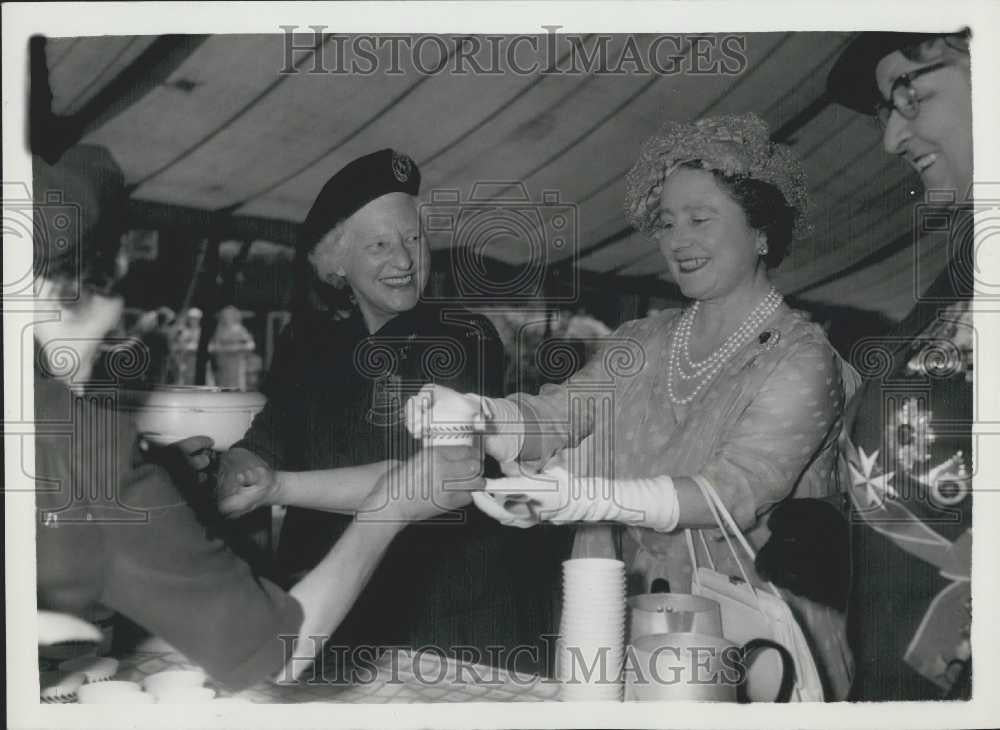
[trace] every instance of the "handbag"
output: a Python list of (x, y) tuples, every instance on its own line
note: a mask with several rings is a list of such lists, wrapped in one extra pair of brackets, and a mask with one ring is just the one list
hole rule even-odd
[[(768, 581), (768, 591), (754, 587), (729, 536), (734, 535), (753, 564), (755, 553), (712, 485), (701, 475), (692, 477), (701, 490), (741, 573), (741, 577), (725, 575), (716, 570), (702, 530), (697, 531), (710, 565), (699, 567), (694, 546), (692, 529), (684, 530), (692, 565), (692, 594), (718, 601), (721, 611), (724, 638), (739, 644), (758, 638), (770, 639), (784, 646), (792, 655), (795, 666), (795, 684), (791, 697), (792, 702), (824, 701), (822, 684), (814, 658), (804, 635), (790, 608), (774, 585)], [(775, 652), (761, 652), (747, 668), (747, 693), (750, 699), (765, 700), (775, 697), (781, 674), (781, 664)]]

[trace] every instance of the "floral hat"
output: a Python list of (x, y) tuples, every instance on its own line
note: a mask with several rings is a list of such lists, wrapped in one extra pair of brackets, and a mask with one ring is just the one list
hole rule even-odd
[(802, 238), (811, 231), (805, 217), (810, 206), (806, 185), (805, 175), (801, 163), (789, 147), (771, 142), (767, 123), (754, 113), (705, 118), (692, 123), (669, 121), (644, 143), (636, 163), (626, 176), (625, 214), (629, 223), (646, 235), (652, 235), (657, 228), (661, 190), (665, 179), (682, 163), (697, 162), (706, 170), (716, 170), (728, 176), (753, 179), (774, 185), (783, 195), (787, 204), (797, 212), (794, 238)]

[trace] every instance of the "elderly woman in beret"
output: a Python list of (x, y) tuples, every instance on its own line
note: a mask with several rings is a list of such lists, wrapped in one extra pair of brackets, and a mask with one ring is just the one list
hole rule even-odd
[[(264, 390), (269, 400), (244, 437), (222, 458), (221, 510), (236, 515), (265, 504), (289, 505), (277, 547), (278, 576), (293, 576), (314, 566), (351, 520), (336, 512), (354, 512), (371, 478), (421, 449), (402, 423), (402, 404), (428, 382), (481, 392), (501, 394), (506, 352), (490, 321), (457, 305), (425, 301), (423, 295), (430, 276), (431, 255), (421, 229), (417, 200), (422, 175), (409, 156), (386, 148), (350, 162), (328, 181), (318, 195), (303, 225), (299, 258), (302, 265), (298, 285), (308, 297), (281, 336)], [(472, 508), (445, 519), (408, 528), (394, 544), (341, 633), (344, 641), (389, 644), (486, 647), (531, 642), (546, 630), (543, 603), (530, 586), (514, 583), (510, 566), (540, 551), (540, 536), (517, 540)]]
[[(461, 397), (491, 416), (485, 440), (487, 451), (503, 462), (540, 460), (586, 441), (612, 451), (612, 461), (589, 474), (584, 463), (548, 467), (537, 477), (514, 477), (488, 483), (494, 496), (528, 494), (530, 516), (506, 510), (509, 500), (474, 499), (479, 506), (507, 524), (612, 521), (626, 525), (624, 555), (629, 572), (637, 575), (645, 591), (664, 579), (673, 592), (689, 592), (693, 572), (682, 528), (713, 527), (716, 523), (693, 476), (702, 476), (712, 484), (753, 545), (758, 548), (769, 539), (768, 516), (780, 503), (806, 497), (837, 500), (837, 444), (845, 398), (841, 362), (819, 327), (788, 307), (769, 279), (768, 270), (781, 261), (794, 235), (802, 230), (807, 201), (803, 170), (788, 148), (770, 143), (768, 126), (754, 114), (668, 123), (642, 146), (639, 159), (627, 177), (626, 216), (634, 226), (658, 242), (671, 273), (688, 303), (681, 309), (626, 323), (611, 336), (609, 348), (563, 384), (543, 387), (539, 394), (493, 399), (430, 390), (423, 398), (437, 404)], [(843, 698), (850, 679), (843, 613), (806, 599), (793, 601), (823, 674), (828, 698)], [(706, 542), (715, 565), (721, 572), (740, 575), (724, 540)], [(596, 392), (612, 396), (606, 410), (585, 403)], [(414, 407), (413, 428), (427, 406)], [(700, 564), (709, 564), (699, 545)]]
[[(440, 482), (451, 475), (472, 488), (482, 484), (478, 449), (435, 450), (436, 485), (409, 479), (427, 472), (405, 468), (393, 473), (417, 498), (388, 500), (390, 480), (385, 474), (366, 480), (357, 507), (379, 511), (381, 520), (348, 524), (339, 541), (287, 590), (256, 574), (219, 539), (210, 537), (181, 492), (195, 476), (180, 459), (146, 448), (133, 423), (109, 406), (107, 387), (89, 395), (86, 387), (102, 341), (119, 320), (124, 303), (120, 287), (127, 263), (120, 250), (125, 192), (123, 174), (106, 149), (84, 145), (68, 150), (56, 164), (34, 160), (35, 226), (34, 266), (38, 320), (34, 327), (36, 447), (37, 598), (39, 610), (86, 616), (101, 607), (123, 614), (180, 651), (221, 683), (237, 689), (278, 674), (292, 649), (278, 637), (305, 638), (291, 656), (311, 657), (315, 645), (341, 622), (389, 545), (409, 522), (423, 520), (468, 503), (468, 492), (442, 491)], [(179, 447), (193, 454), (213, 443), (207, 437), (193, 437)], [(290, 673), (302, 671), (309, 662), (290, 662)], [(70, 205), (77, 215), (65, 215)]]
[(880, 370), (869, 378), (854, 404), (847, 455), (851, 469), (852, 533), (854, 581), (850, 614), (852, 643), (858, 664), (853, 696), (860, 700), (912, 700), (969, 697), (971, 689), (970, 673), (972, 470), (971, 456), (973, 403), (972, 362), (973, 323), (970, 307), (974, 281), (972, 208), (973, 154), (969, 32), (948, 33), (861, 33), (847, 46), (828, 75), (828, 93), (833, 100), (861, 114), (877, 116), (881, 128), (884, 151), (910, 165), (932, 197), (928, 198), (942, 245), (946, 266), (910, 312), (886, 338), (856, 352), (860, 364), (874, 354)]

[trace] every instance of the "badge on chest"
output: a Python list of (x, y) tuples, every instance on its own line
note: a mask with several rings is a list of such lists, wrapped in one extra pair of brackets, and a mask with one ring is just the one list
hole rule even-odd
[(371, 338), (361, 342), (355, 352), (355, 368), (362, 377), (371, 383), (371, 401), (366, 420), (375, 426), (393, 426), (403, 423), (406, 401), (417, 393), (425, 383), (455, 378), (469, 363), (465, 350), (457, 339), (442, 336), (428, 337), (410, 335), (397, 338)]
[(405, 405), (407, 400), (418, 393), (423, 383), (403, 378), (396, 374), (392, 374), (375, 380), (371, 389), (371, 404), (366, 415), (366, 420), (372, 425), (382, 427), (396, 426), (403, 423), (405, 412)]

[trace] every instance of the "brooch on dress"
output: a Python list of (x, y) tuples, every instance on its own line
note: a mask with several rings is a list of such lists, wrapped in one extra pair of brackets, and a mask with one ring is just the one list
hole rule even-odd
[(778, 343), (780, 339), (780, 333), (775, 329), (769, 329), (760, 333), (757, 339), (757, 348), (754, 354), (744, 367), (749, 369), (757, 367), (760, 354), (772, 350)]
[(778, 343), (780, 339), (780, 333), (775, 329), (767, 329), (758, 336), (758, 341), (760, 348), (764, 351), (768, 351), (774, 348)]

